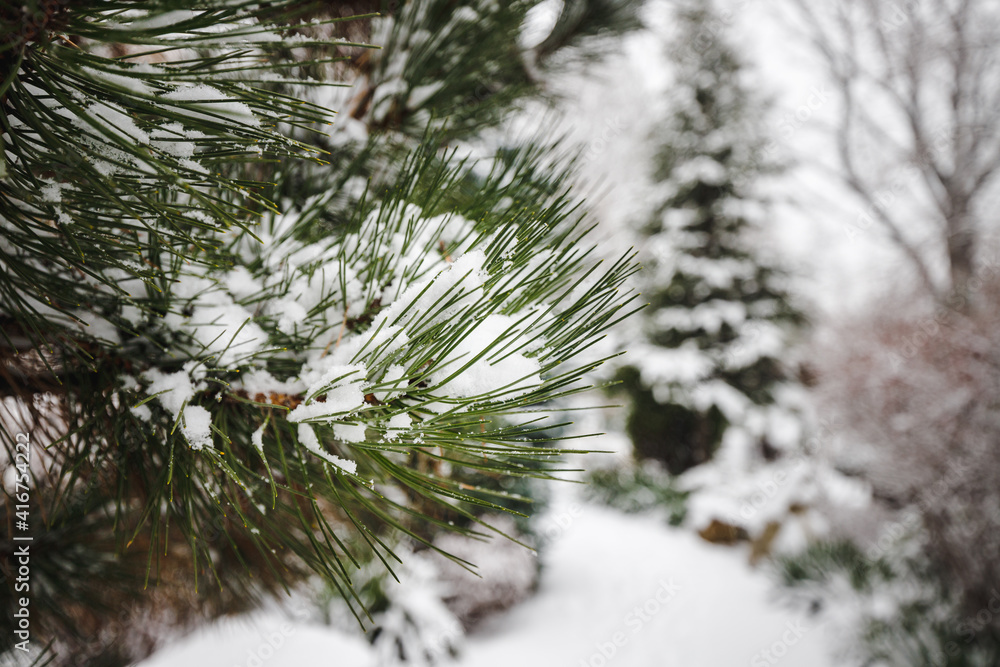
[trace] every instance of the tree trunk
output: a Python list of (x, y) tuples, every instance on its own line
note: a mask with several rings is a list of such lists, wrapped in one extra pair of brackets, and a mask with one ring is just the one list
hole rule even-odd
[(968, 312), (974, 304), (976, 296), (970, 287), (975, 271), (976, 236), (971, 215), (968, 210), (968, 200), (963, 197), (953, 197), (952, 202), (952, 210), (946, 222), (948, 255), (951, 289), (949, 294), (954, 305), (963, 312)]

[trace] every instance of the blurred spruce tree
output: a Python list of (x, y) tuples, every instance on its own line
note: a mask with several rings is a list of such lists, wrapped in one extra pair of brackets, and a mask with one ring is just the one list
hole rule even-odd
[(643, 297), (650, 301), (643, 318), (643, 345), (629, 347), (634, 365), (620, 369), (619, 377), (632, 405), (626, 427), (639, 457), (661, 460), (674, 475), (710, 459), (726, 437), (742, 440), (741, 447), (761, 446), (766, 457), (772, 454), (760, 410), (775, 402), (775, 390), (787, 379), (780, 358), (785, 346), (787, 325), (799, 324), (803, 317), (791, 304), (784, 276), (759, 255), (750, 236), (759, 224), (766, 204), (759, 193), (759, 179), (779, 169), (770, 157), (761, 123), (761, 105), (747, 85), (740, 61), (726, 41), (722, 21), (709, 3), (684, 3), (678, 8), (670, 54), (676, 80), (671, 88), (670, 115), (658, 132), (656, 183), (662, 199), (651, 221), (641, 225), (644, 270), (640, 276)]

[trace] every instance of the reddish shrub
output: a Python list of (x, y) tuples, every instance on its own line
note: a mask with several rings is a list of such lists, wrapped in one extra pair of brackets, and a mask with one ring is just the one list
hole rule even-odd
[(970, 313), (921, 305), (919, 299), (886, 300), (866, 315), (836, 326), (816, 352), (821, 409), (845, 426), (839, 456), (841, 467), (850, 467), (870, 481), (877, 497), (892, 505), (918, 509), (928, 536), (929, 555), (967, 613), (974, 614), (986, 607), (991, 590), (1000, 586), (1000, 306), (1000, 283), (994, 280), (975, 295), (978, 308)]

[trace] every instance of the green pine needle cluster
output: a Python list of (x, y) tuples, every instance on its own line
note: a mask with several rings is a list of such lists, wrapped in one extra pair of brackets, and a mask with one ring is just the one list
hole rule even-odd
[[(333, 20), (297, 20), (310, 14), (308, 3), (231, 3), (177, 2), (67, 3), (32, 1), (23, 6), (7, 2), (2, 13), (4, 34), (1, 130), (6, 154), (0, 212), (5, 220), (0, 294), (13, 325), (36, 344), (48, 338), (52, 322), (80, 323), (79, 309), (94, 311), (131, 296), (118, 288), (118, 276), (134, 276), (155, 289), (165, 261), (212, 261), (220, 232), (232, 227), (249, 229), (256, 213), (274, 209), (265, 179), (256, 177), (257, 165), (294, 156), (318, 157), (317, 148), (280, 132), (279, 123), (311, 128), (334, 120), (330, 111), (274, 91), (288, 80), (304, 83), (295, 73), (304, 64), (281, 56), (280, 50), (289, 45), (306, 50), (323, 43), (331, 59), (342, 46), (314, 36)], [(14, 347), (9, 327), (3, 328), (6, 343)]]

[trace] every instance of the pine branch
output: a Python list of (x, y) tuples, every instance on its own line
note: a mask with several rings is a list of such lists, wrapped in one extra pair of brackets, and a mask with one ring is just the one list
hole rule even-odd
[[(34, 507), (56, 550), (78, 549), (83, 560), (51, 561), (52, 579), (84, 577), (87, 557), (107, 564), (102, 576), (119, 578), (122, 600), (151, 601), (133, 590), (133, 574), (152, 584), (181, 562), (191, 564), (184, 582), (192, 618), (237, 610), (315, 573), (357, 604), (351, 576), (360, 563), (376, 559), (390, 568), (399, 536), (430, 547), (435, 531), (473, 532), (485, 511), (522, 511), (526, 499), (502, 490), (503, 479), (557, 477), (562, 469), (559, 425), (540, 420), (557, 401), (581, 391), (596, 363), (577, 358), (628, 312), (631, 257), (599, 265), (585, 239), (585, 214), (571, 195), (559, 145), (524, 146), (477, 162), (440, 149), (446, 136), (425, 119), (421, 140), (387, 131), (355, 142), (338, 135), (316, 140), (333, 149), (323, 158), (313, 139), (331, 114), (315, 91), (351, 41), (328, 41), (340, 19), (309, 3), (237, 3), (95, 2), (56, 8), (27, 36), (6, 43), (10, 77), (0, 108), (7, 172), (0, 182), (0, 316), (4, 317), (3, 373), (14, 409), (0, 421), (35, 433), (42, 467), (33, 471)], [(60, 592), (44, 588), (40, 629), (60, 655), (108, 656), (64, 630), (90, 611), (99, 615), (103, 591), (81, 586), (78, 606), (60, 616)], [(431, 103), (469, 132), (480, 122), (452, 104), (469, 90), (470, 78), (457, 75)], [(413, 84), (441, 74), (428, 50), (405, 71)], [(524, 6), (496, 10), (508, 36)], [(491, 37), (481, 57), (496, 62), (505, 38)], [(0, 19), (17, 28), (29, 15), (4, 7)], [(0, 429), (8, 461), (13, 459), (14, 440)], [(396, 27), (400, 41), (412, 46), (417, 38)], [(514, 98), (497, 95), (490, 115)], [(472, 21), (463, 35), (486, 34)], [(416, 32), (423, 23), (395, 23)], [(11, 544), (9, 523), (0, 539)]]

